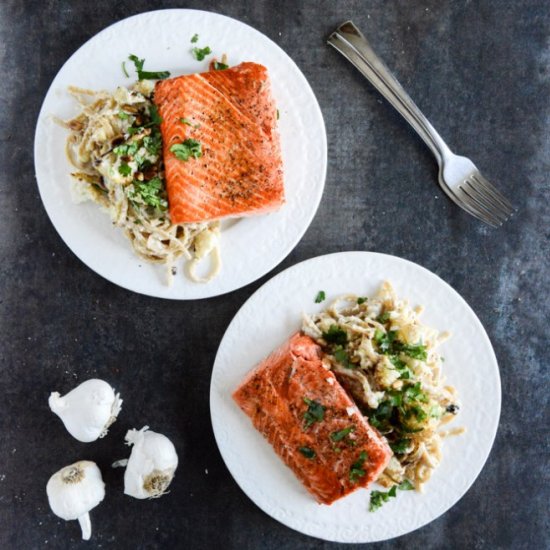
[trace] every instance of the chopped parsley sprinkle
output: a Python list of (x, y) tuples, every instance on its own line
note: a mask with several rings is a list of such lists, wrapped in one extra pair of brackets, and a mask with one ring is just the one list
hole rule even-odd
[(357, 304), (361, 305), (361, 304), (365, 303), (368, 299), (367, 297), (358, 297), (357, 300)]
[(338, 431), (332, 432), (330, 435), (330, 439), (334, 442), (338, 442), (342, 440), (352, 432), (355, 430), (355, 427), (356, 426), (352, 425), (348, 427)]
[(318, 292), (315, 299), (315, 303), (319, 303), (323, 302), (326, 298), (326, 296), (325, 291), (322, 291), (322, 290)]
[(132, 156), (136, 154), (139, 148), (138, 143), (134, 141), (130, 143), (125, 143), (113, 148), (113, 153), (119, 156)]
[(184, 161), (188, 161), (191, 157), (197, 159), (202, 156), (202, 147), (201, 143), (196, 140), (192, 139), (187, 139), (179, 144), (175, 144), (170, 147), (170, 151), (174, 153), (177, 158)]
[(149, 108), (149, 113), (151, 120), (148, 124), (145, 125), (145, 127), (159, 125), (162, 123), (162, 119), (159, 114), (156, 105), (152, 104)]
[(425, 361), (427, 358), (427, 354), (426, 347), (421, 344), (410, 345), (404, 343), (397, 339), (397, 331), (392, 331), (392, 330), (385, 332), (379, 329), (376, 329), (374, 337), (374, 341), (377, 343), (379, 351), (384, 354), (391, 355), (402, 353), (414, 359)]
[(349, 478), (353, 483), (357, 482), (360, 478), (364, 477), (366, 473), (363, 466), (369, 455), (364, 451), (362, 451), (359, 456), (357, 460), (351, 465), (349, 474)]
[(196, 47), (192, 48), (192, 53), (196, 60), (199, 61), (203, 61), (208, 54), (209, 56), (212, 52), (211, 48), (209, 46), (205, 46), (207, 47), (201, 48)]
[(215, 70), (224, 70), (229, 68), (229, 65), (216, 61), (213, 64), (214, 71)]
[(309, 459), (313, 459), (317, 456), (316, 455), (315, 451), (308, 447), (299, 447), (299, 452), (305, 457)]
[(386, 311), (378, 316), (377, 320), (378, 322), (383, 324), (387, 322), (390, 318), (390, 312)]
[(196, 43), (198, 40), (199, 39), (199, 35), (196, 33), (192, 36), (191, 41), (191, 43)]
[(143, 69), (145, 59), (139, 59), (136, 55), (132, 54), (127, 58), (133, 62), (138, 76), (138, 80), (161, 79), (165, 79), (170, 76), (170, 72), (166, 71), (155, 71), (157, 72), (145, 71)]
[(373, 512), (380, 508), (384, 503), (389, 501), (389, 499), (395, 497), (398, 489), (403, 490), (414, 490), (414, 485), (406, 478), (401, 484), (392, 486), (388, 492), (380, 491), (372, 491), (370, 497), (369, 511)]
[(315, 400), (311, 400), (304, 396), (303, 400), (306, 405), (308, 405), (308, 408), (303, 417), (305, 422), (306, 428), (308, 428), (316, 422), (321, 422), (324, 418), (324, 412), (326, 408), (322, 404)]
[(338, 325), (334, 324), (330, 326), (328, 331), (322, 333), (323, 339), (329, 343), (340, 345), (344, 346), (347, 342), (347, 333), (341, 328)]
[(155, 156), (159, 155), (161, 151), (162, 147), (162, 141), (161, 137), (160, 132), (156, 131), (147, 136), (143, 137), (143, 145), (149, 154)]
[(132, 171), (131, 167), (126, 163), (121, 163), (119, 166), (118, 171), (122, 176), (126, 177), (130, 175)]
[(118, 114), (118, 117), (122, 120), (128, 120), (129, 116), (128, 113), (126, 113), (122, 111), (121, 110)]
[(393, 486), (390, 490), (386, 492), (382, 491), (372, 491), (370, 495), (369, 511), (373, 512), (380, 508), (384, 503), (389, 501), (390, 498), (396, 496), (397, 486)]
[(400, 439), (393, 443), (389, 443), (392, 450), (395, 454), (404, 454), (408, 450), (410, 446), (411, 440), (409, 439), (403, 438), (405, 439)]
[(163, 183), (159, 177), (155, 177), (150, 180), (142, 182), (134, 180), (133, 184), (134, 186), (134, 191), (128, 196), (132, 200), (141, 199), (141, 201), (147, 205), (160, 210), (166, 210), (168, 203), (162, 196), (164, 188)]
[(349, 355), (340, 345), (334, 352), (334, 357), (340, 364), (346, 368), (353, 369), (358, 367), (354, 364), (350, 361)]

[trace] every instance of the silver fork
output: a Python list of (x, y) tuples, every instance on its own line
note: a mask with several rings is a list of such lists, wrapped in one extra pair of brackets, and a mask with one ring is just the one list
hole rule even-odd
[(459, 206), (477, 218), (494, 227), (498, 227), (507, 220), (514, 210), (511, 204), (479, 171), (470, 159), (453, 154), (441, 137), (422, 113), (389, 70), (375, 53), (363, 35), (351, 21), (347, 21), (338, 27), (336, 31), (329, 37), (328, 42), (354, 65), (398, 111), (417, 132), (434, 154), (439, 166), (439, 183), (444, 192)]

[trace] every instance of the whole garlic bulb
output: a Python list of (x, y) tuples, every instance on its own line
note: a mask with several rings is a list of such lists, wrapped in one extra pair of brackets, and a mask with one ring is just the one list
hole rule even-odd
[(63, 468), (51, 476), (47, 484), (46, 490), (50, 506), (55, 515), (65, 520), (79, 520), (83, 540), (89, 540), (91, 536), (91, 526), (89, 511), (98, 505), (103, 499), (105, 495), (105, 486), (99, 469), (95, 463), (90, 461), (80, 461)]
[(160, 497), (165, 493), (174, 476), (178, 463), (178, 458), (174, 445), (166, 436), (149, 430), (148, 425), (139, 430), (132, 429), (128, 431), (125, 438), (128, 445), (133, 445), (124, 476), (124, 494), (140, 499)]
[(122, 403), (120, 397), (108, 383), (99, 379), (91, 379), (82, 383), (64, 396), (60, 396), (58, 392), (51, 393), (49, 400), (49, 405), (52, 411), (61, 418), (68, 432), (76, 439), (82, 442), (91, 442), (106, 435), (108, 428), (116, 419), (121, 409)]

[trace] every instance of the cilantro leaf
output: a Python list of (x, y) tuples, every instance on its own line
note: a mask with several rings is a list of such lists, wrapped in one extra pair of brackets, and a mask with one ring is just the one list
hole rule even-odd
[(316, 455), (315, 451), (308, 447), (299, 447), (299, 452), (305, 457), (311, 460), (312, 459), (316, 457)]
[(403, 482), (398, 485), (398, 488), (401, 490), (414, 490), (414, 485), (407, 479), (406, 478)]
[(357, 482), (360, 478), (365, 476), (366, 472), (363, 468), (364, 462), (368, 459), (368, 455), (366, 451), (361, 451), (361, 452), (357, 460), (351, 465), (349, 475), (349, 479), (353, 482)]
[(322, 404), (315, 400), (311, 400), (304, 396), (303, 401), (308, 407), (307, 411), (304, 413), (304, 417), (306, 428), (308, 428), (316, 422), (321, 422), (324, 418), (324, 412), (326, 408)]
[(409, 439), (403, 438), (405, 439), (400, 439), (393, 443), (389, 443), (392, 450), (395, 454), (402, 454), (406, 453), (409, 448), (411, 440)]
[(358, 367), (354, 364), (350, 361), (349, 355), (346, 351), (339, 346), (334, 353), (335, 359), (346, 368), (353, 369)]
[(330, 438), (333, 442), (337, 442), (342, 440), (348, 435), (355, 430), (355, 427), (356, 426), (352, 425), (348, 427), (338, 431), (333, 432), (330, 434)]
[(128, 120), (129, 116), (128, 113), (126, 113), (122, 111), (121, 110), (118, 114), (118, 117), (122, 120)]
[(322, 337), (329, 343), (331, 343), (344, 346), (347, 342), (347, 333), (341, 328), (336, 324), (330, 326), (328, 331), (322, 333)]
[(322, 290), (318, 292), (315, 299), (315, 303), (319, 303), (323, 302), (326, 298), (326, 295), (324, 291)]
[(196, 32), (191, 39), (191, 43), (196, 43), (198, 41), (199, 37), (199, 36)]
[(383, 324), (387, 322), (390, 318), (390, 312), (386, 311), (384, 313), (380, 314), (377, 318), (377, 320), (378, 322)]
[(211, 48), (209, 46), (205, 46), (207, 47), (201, 48), (196, 47), (192, 48), (192, 53), (196, 60), (201, 61), (203, 61), (207, 55), (211, 54), (212, 52)]
[(166, 210), (168, 203), (163, 197), (164, 185), (162, 181), (158, 176), (148, 181), (141, 182), (134, 180), (133, 185), (135, 190), (128, 196), (132, 200), (139, 199), (147, 205), (160, 210)]
[(391, 497), (395, 497), (396, 493), (396, 486), (393, 486), (390, 490), (386, 492), (382, 491), (372, 491), (370, 496), (369, 511), (373, 512), (380, 508), (385, 502), (388, 502)]
[(361, 304), (365, 303), (368, 299), (367, 297), (358, 297), (357, 300), (357, 304), (361, 305)]
[(184, 161), (188, 161), (190, 157), (197, 159), (202, 156), (202, 147), (201, 143), (196, 140), (192, 139), (187, 139), (179, 144), (175, 144), (170, 147), (170, 151), (174, 153), (177, 158)]
[(126, 163), (121, 163), (119, 166), (118, 171), (122, 176), (126, 177), (130, 175), (132, 171), (131, 167)]
[(214, 71), (215, 70), (224, 70), (229, 68), (230, 67), (226, 64), (216, 61), (213, 64)]
[(139, 59), (136, 55), (132, 54), (128, 57), (134, 64), (137, 74), (138, 80), (155, 79), (165, 79), (170, 76), (170, 72), (166, 71), (156, 71), (158, 72), (144, 71), (143, 68), (145, 59)]

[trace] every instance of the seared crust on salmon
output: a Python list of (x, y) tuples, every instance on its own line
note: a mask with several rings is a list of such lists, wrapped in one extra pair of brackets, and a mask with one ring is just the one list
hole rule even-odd
[(380, 475), (390, 461), (391, 451), (385, 440), (372, 428), (332, 373), (323, 366), (321, 359), (321, 349), (311, 338), (298, 333), (258, 365), (245, 379), (233, 395), (234, 400), (250, 418), (255, 426), (271, 444), (276, 452), (320, 503), (329, 504), (361, 487), (366, 487)]
[[(237, 217), (265, 213), (277, 209), (284, 201), (283, 173), (279, 137), (276, 125), (276, 107), (272, 97), (267, 69), (258, 63), (245, 62), (232, 68), (182, 76), (157, 82), (154, 99), (162, 119), (161, 128), (166, 179), (171, 221), (175, 224), (210, 221), (228, 217)], [(190, 139), (198, 141), (202, 149), (202, 157), (180, 160), (169, 148)]]

